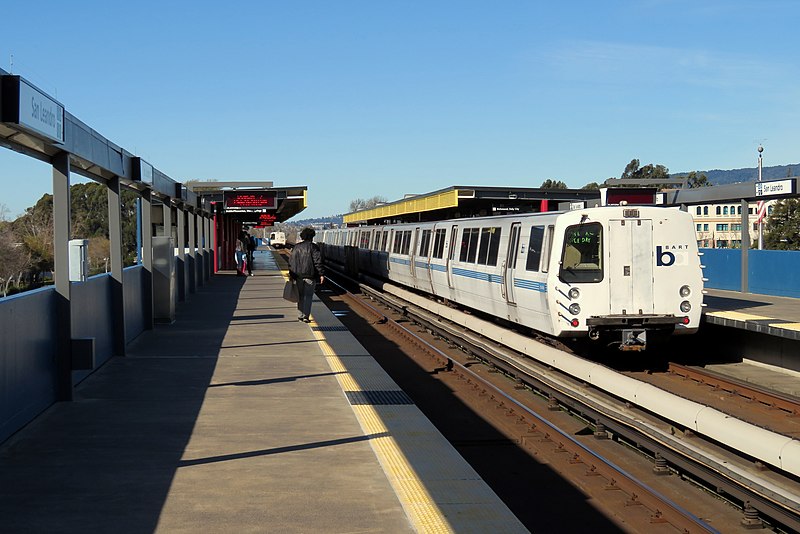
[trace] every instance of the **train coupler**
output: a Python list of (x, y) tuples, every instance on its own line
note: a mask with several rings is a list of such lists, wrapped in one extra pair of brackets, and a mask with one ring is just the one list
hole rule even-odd
[(643, 351), (646, 346), (646, 340), (647, 334), (646, 330), (634, 329), (629, 329), (625, 330), (622, 330), (622, 341), (619, 347), (620, 350), (625, 351)]

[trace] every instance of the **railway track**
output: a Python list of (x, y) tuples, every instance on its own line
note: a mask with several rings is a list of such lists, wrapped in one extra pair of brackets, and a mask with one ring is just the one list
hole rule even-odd
[[(787, 530), (797, 530), (800, 526), (792, 487), (793, 481), (773, 477), (774, 473), (764, 472), (759, 475), (764, 479), (755, 486), (777, 484), (786, 491), (776, 493), (752, 491), (746, 487), (752, 483), (699, 461), (697, 451), (677, 451), (673, 443), (665, 447), (657, 439), (617, 420), (617, 416), (610, 416), (591, 402), (583, 405), (584, 400), (576, 400), (576, 395), (564, 394), (564, 386), (541, 381), (541, 377), (527, 376), (528, 371), (521, 369), (531, 364), (520, 365), (515, 359), (520, 355), (512, 353), (503, 355), (504, 350), (491, 344), (479, 335), (470, 335), (456, 323), (442, 329), (443, 321), (392, 297), (385, 297), (375, 293), (370, 296), (374, 299), (384, 299), (384, 303), (432, 332), (476, 356), (491, 369), (512, 378), (519, 387), (531, 388), (550, 398), (551, 405), (559, 402), (562, 408), (577, 414), (591, 422), (593, 431), (598, 435), (612, 435), (614, 440), (632, 444), (653, 457), (655, 472), (675, 472), (710, 488), (720, 496), (741, 507), (742, 515), (739, 522), (744, 525), (762, 525), (762, 519)], [(715, 454), (731, 454), (718, 444), (710, 444)], [(566, 453), (566, 456), (577, 454), (575, 462), (584, 463), (579, 452)], [(586, 389), (586, 385), (578, 383), (571, 386), (577, 390)], [(559, 441), (560, 454), (565, 454), (567, 446)], [(536, 438), (521, 436), (519, 441), (527, 443)], [(654, 517), (660, 516), (664, 511), (655, 506)], [(691, 440), (701, 441), (697, 437), (685, 432)], [(511, 408), (514, 417), (522, 417), (515, 412), (520, 408)], [(444, 363), (444, 370), (448, 370), (450, 364)], [(552, 370), (543, 369), (545, 375)], [(632, 490), (638, 499), (640, 494)]]
[[(474, 370), (475, 359), (459, 351), (454, 355), (452, 350), (437, 347), (418, 332), (413, 323), (403, 323), (387, 317), (387, 312), (347, 292), (340, 285), (340, 296), (372, 316), (370, 323), (381, 325), (382, 330), (391, 330), (394, 337), (398, 337), (432, 359), (437, 373), (447, 373), (451, 379), (457, 381), (477, 399), (476, 404), (489, 405), (480, 410), (492, 412), (513, 429), (510, 433), (521, 446), (538, 457), (560, 465), (563, 471), (571, 471), (571, 476), (582, 479), (580, 485), (594, 498), (604, 502), (626, 526), (638, 525), (636, 530), (645, 525), (652, 529), (654, 525), (669, 526), (680, 532), (715, 532), (715, 529), (656, 491), (640, 482), (636, 476), (619, 467), (601, 453), (591, 449), (572, 436), (570, 431), (566, 431), (539, 414), (519, 398), (522, 390), (515, 391), (507, 379), (497, 377), (484, 366), (479, 366), (481, 371)], [(512, 392), (506, 392), (503, 387), (512, 387)], [(463, 448), (465, 439), (460, 440)]]

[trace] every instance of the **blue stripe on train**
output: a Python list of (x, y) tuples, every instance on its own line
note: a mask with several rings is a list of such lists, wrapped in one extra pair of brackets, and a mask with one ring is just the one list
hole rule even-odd
[(514, 286), (522, 289), (526, 289), (541, 292), (547, 292), (547, 283), (514, 278)]
[(503, 277), (499, 275), (474, 271), (463, 269), (457, 268), (453, 268), (452, 272), (455, 275), (479, 280), (486, 281), (493, 283), (503, 283)]

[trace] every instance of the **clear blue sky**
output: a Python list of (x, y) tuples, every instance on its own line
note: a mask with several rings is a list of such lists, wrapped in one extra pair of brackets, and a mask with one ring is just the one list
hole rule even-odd
[[(348, 212), (350, 200), (380, 195), (392, 200), (453, 185), (539, 186), (545, 179), (563, 180), (572, 188), (619, 175), (631, 159), (668, 166), (671, 172), (755, 167), (759, 142), (765, 144), (764, 165), (800, 163), (800, 57), (797, 39), (800, 5), (794, 1), (676, 0), (542, 2), (530, 1), (203, 1), (47, 1), (5, 3), (0, 44), (0, 68), (23, 76), (62, 102), (68, 111), (120, 146), (140, 156), (175, 179), (272, 180), (277, 186), (308, 185), (310, 206), (299, 218)], [(0, 200), (15, 217), (52, 188), (49, 166), (0, 147)]]

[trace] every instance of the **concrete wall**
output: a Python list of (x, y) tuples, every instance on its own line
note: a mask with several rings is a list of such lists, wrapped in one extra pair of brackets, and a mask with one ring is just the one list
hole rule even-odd
[[(800, 251), (748, 250), (747, 292), (751, 293), (800, 298)], [(701, 262), (705, 266), (704, 275), (708, 280), (706, 287), (716, 289), (742, 291), (741, 269), (742, 253), (741, 249), (717, 249), (703, 248)]]
[(56, 343), (56, 292), (50, 287), (0, 299), (0, 443), (51, 405), (56, 399), (56, 374), (55, 365)]

